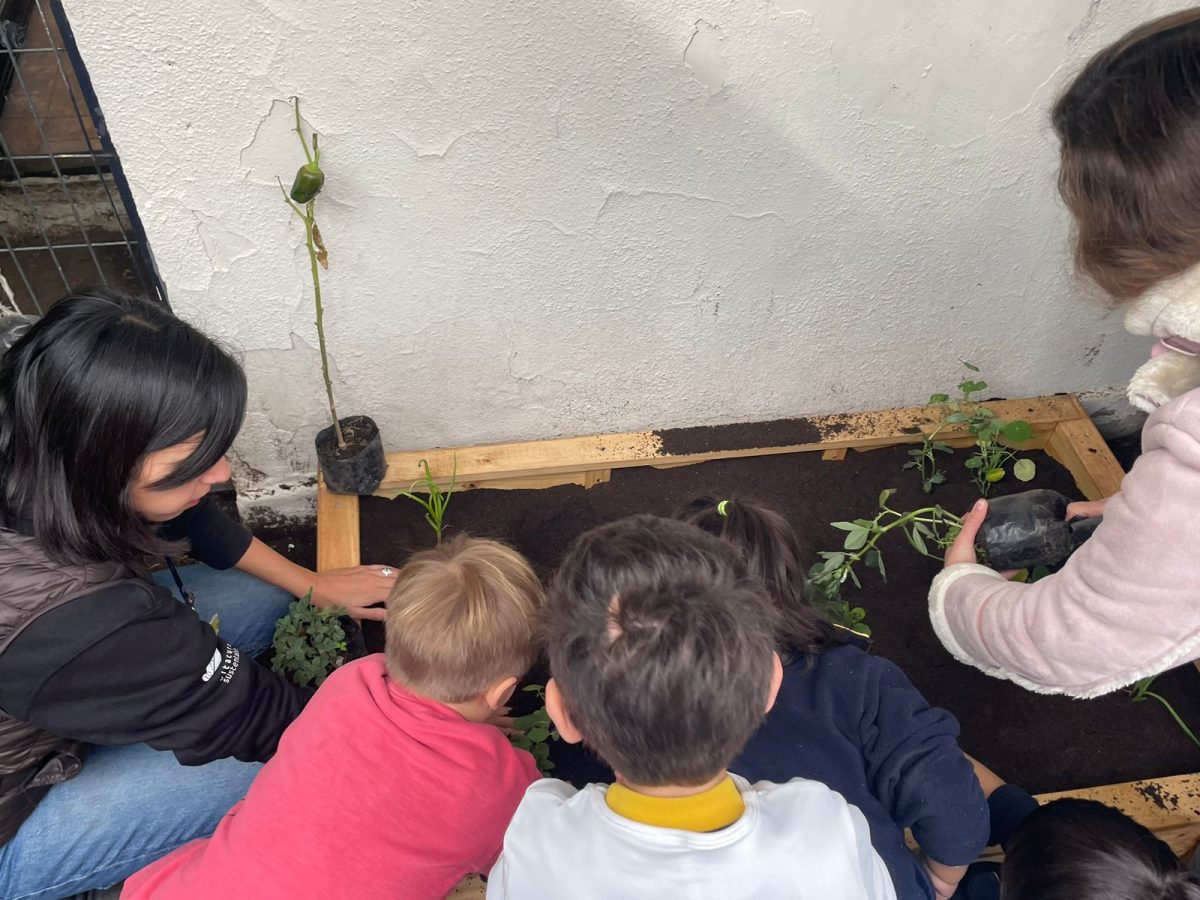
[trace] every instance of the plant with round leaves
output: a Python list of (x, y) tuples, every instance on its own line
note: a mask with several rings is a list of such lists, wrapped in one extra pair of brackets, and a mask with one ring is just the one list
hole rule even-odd
[(303, 597), (294, 600), (289, 606), (286, 614), (277, 621), (273, 638), (271, 668), (299, 686), (319, 686), (332, 671), (347, 661), (347, 646), (346, 633), (339, 619), (346, 611), (336, 607), (320, 608), (311, 603), (312, 590)]
[(972, 373), (957, 385), (961, 397), (952, 399), (948, 393), (935, 393), (931, 397), (928, 405), (944, 407), (947, 411), (942, 420), (933, 431), (926, 435), (921, 445), (908, 451), (912, 459), (903, 467), (917, 469), (926, 493), (932, 492), (934, 486), (945, 482), (946, 476), (937, 466), (935, 453), (951, 453), (950, 446), (937, 438), (949, 426), (963, 426), (974, 439), (975, 445), (973, 453), (964, 463), (983, 496), (987, 496), (992, 485), (1005, 477), (1010, 465), (1013, 476), (1024, 483), (1036, 476), (1036, 463), (1026, 458), (1021, 458), (1000, 440), (1013, 444), (1024, 443), (1032, 438), (1032, 426), (1025, 420), (1006, 421), (998, 418), (992, 410), (981, 404), (977, 395), (988, 388), (988, 382), (975, 377), (981, 371), (974, 364), (964, 361), (963, 365)]

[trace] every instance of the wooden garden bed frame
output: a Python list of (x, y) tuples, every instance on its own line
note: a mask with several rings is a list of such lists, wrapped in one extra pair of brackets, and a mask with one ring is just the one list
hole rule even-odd
[[(651, 431), (389, 453), (387, 475), (374, 496), (393, 498), (401, 491), (421, 489), (419, 461), (426, 460), (436, 481), (444, 487), (456, 472), (456, 491), (475, 489), (540, 489), (569, 483), (589, 487), (608, 481), (612, 469), (639, 466), (666, 468), (723, 459), (820, 451), (825, 459), (841, 460), (849, 450), (863, 451), (919, 442), (939, 425), (946, 412), (943, 407), (922, 406), (862, 413), (807, 417), (793, 422), (793, 432), (817, 435), (817, 439), (807, 443), (762, 447), (720, 447), (721, 427), (712, 430), (714, 446), (702, 452), (675, 454), (664, 452), (662, 434)], [(1081, 493), (1089, 499), (1101, 499), (1118, 492), (1124, 473), (1075, 395), (1043, 397), (982, 403), (1004, 420), (1025, 419), (1032, 427), (1032, 438), (1017, 449), (1042, 449), (1070, 471)], [(1121, 809), (1152, 829), (1182, 856), (1191, 853), (1200, 842), (1200, 774), (1196, 774), (1085, 789), (1040, 796), (1042, 802), (1066, 795), (1097, 799)], [(319, 571), (360, 564), (359, 496), (329, 493), (318, 478), (317, 515), (317, 562)], [(952, 446), (968, 446), (974, 441), (963, 426), (947, 426), (938, 435)], [(481, 883), (461, 885), (456, 897), (482, 897)]]
[[(800, 431), (820, 436), (810, 443), (762, 447), (717, 447), (704, 452), (673, 454), (664, 452), (662, 434), (652, 431), (388, 453), (388, 471), (375, 496), (394, 498), (403, 490), (420, 490), (421, 460), (426, 460), (436, 481), (444, 487), (456, 471), (456, 491), (475, 489), (537, 489), (572, 483), (589, 487), (608, 481), (612, 469), (639, 466), (665, 468), (723, 459), (791, 453), (821, 451), (826, 459), (841, 460), (850, 449), (862, 451), (919, 442), (945, 417), (944, 407), (921, 406), (872, 412), (809, 417), (792, 421)], [(982, 403), (1004, 420), (1023, 419), (1032, 425), (1033, 438), (1015, 447), (1044, 450), (1071, 472), (1081, 492), (1089, 499), (1101, 499), (1117, 492), (1124, 473), (1075, 396), (1067, 395)], [(332, 494), (318, 478), (317, 515), (317, 565), (319, 571), (360, 564), (359, 496)], [(963, 426), (947, 426), (938, 436), (953, 446), (967, 446), (973, 441)], [(714, 440), (720, 440), (721, 429), (713, 429)]]

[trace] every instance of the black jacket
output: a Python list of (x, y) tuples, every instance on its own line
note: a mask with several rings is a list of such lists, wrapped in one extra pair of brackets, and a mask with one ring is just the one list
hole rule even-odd
[[(271, 757), (283, 731), (299, 713), (313, 692), (289, 683), (229, 645), (167, 589), (156, 584), (144, 573), (126, 572), (62, 603), (48, 602), (45, 608), (12, 609), (8, 587), (20, 579), (0, 580), (0, 623), (16, 614), (22, 620), (0, 652), (0, 709), (10, 718), (71, 741), (111, 745), (145, 742), (158, 749), (173, 751), (182, 764), (197, 765), (228, 756), (253, 762)], [(217, 568), (228, 568), (239, 560), (250, 543), (250, 535), (207, 500), (166, 526), (168, 535), (189, 540), (194, 557)], [(35, 542), (0, 540), (0, 570), (8, 566), (22, 576), (44, 577), (46, 596), (53, 595), (58, 584), (79, 575), (73, 568), (49, 564)], [(0, 841), (12, 836), (16, 827), (3, 812), (5, 795), (16, 787), (11, 776), (0, 781)], [(26, 772), (31, 779), (46, 768), (46, 760), (40, 760)], [(4, 733), (0, 728), (0, 758), (18, 748), (3, 747)], [(19, 559), (4, 559), (19, 548)]]

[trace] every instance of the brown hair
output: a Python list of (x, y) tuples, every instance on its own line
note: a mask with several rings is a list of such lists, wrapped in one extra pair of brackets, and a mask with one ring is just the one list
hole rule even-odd
[(543, 587), (527, 561), (516, 551), (497, 541), (458, 535), (435, 548), (415, 554), (401, 570), (387, 606), (386, 663), (391, 677), (418, 693), (446, 703), (467, 701), (504, 677), (521, 675), (533, 664), (537, 647), (537, 615), (544, 601)]
[(1058, 100), (1052, 110), (1052, 122), (1061, 142), (1060, 191), (1075, 220), (1076, 266), (1119, 302), (1134, 299), (1156, 284), (1200, 263), (1200, 9), (1189, 9), (1141, 25), (1093, 57)]
[(560, 689), (564, 708), (588, 745), (615, 770), (636, 785), (701, 785), (722, 771), (746, 743), (763, 718), (772, 678), (777, 615), (760, 582), (746, 579), (740, 558), (732, 547), (688, 523), (641, 514), (592, 529), (575, 541), (555, 575), (546, 612), (547, 648), (551, 672)]
[(708, 494), (692, 499), (676, 513), (676, 518), (689, 522), (730, 544), (740, 553), (750, 576), (762, 581), (780, 613), (780, 647), (785, 651), (816, 655), (843, 643), (834, 626), (821, 617), (804, 595), (805, 555), (795, 530), (783, 515), (765, 504), (741, 498), (720, 501)]

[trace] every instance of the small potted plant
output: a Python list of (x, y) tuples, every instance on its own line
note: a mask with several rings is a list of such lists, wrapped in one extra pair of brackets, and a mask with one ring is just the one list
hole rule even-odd
[(324, 187), (325, 174), (320, 165), (319, 135), (313, 131), (310, 144), (305, 137), (301, 119), (299, 98), (293, 98), (296, 131), (304, 151), (306, 161), (297, 172), (290, 191), (279, 182), (285, 201), (304, 225), (314, 293), (315, 318), (323, 376), (332, 424), (318, 432), (315, 440), (318, 462), (327, 488), (335, 493), (368, 494), (378, 489), (386, 471), (386, 462), (379, 430), (375, 422), (368, 416), (339, 417), (334, 399), (324, 328), (320, 270), (328, 268), (328, 253), (315, 217), (316, 198)]
[(272, 645), (271, 668), (299, 686), (319, 686), (337, 667), (367, 654), (360, 626), (341, 609), (336, 607), (320, 608), (311, 603), (311, 589), (304, 597), (298, 598), (291, 603), (286, 614), (277, 621)]

